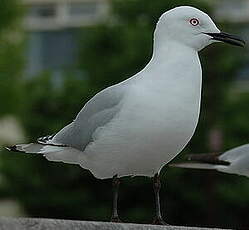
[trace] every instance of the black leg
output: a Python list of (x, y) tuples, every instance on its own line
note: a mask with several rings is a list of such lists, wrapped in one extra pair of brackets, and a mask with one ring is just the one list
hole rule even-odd
[(159, 173), (155, 174), (155, 175), (153, 179), (153, 185), (155, 197), (156, 216), (155, 217), (153, 221), (153, 224), (158, 225), (168, 225), (163, 219), (161, 214), (160, 203), (160, 194), (159, 196), (161, 185), (160, 178), (158, 174)]
[(120, 183), (120, 179), (119, 179), (116, 174), (116, 176), (113, 177), (112, 186), (113, 184), (113, 207), (112, 211), (111, 222), (123, 222), (119, 219), (118, 212), (118, 192)]

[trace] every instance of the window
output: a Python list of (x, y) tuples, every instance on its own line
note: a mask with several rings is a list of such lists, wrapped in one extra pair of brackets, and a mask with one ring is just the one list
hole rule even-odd
[(43, 18), (54, 17), (56, 14), (56, 5), (54, 4), (40, 4), (38, 5), (34, 5), (29, 8), (28, 14), (30, 17), (39, 18)]
[(62, 30), (58, 31), (53, 31), (33, 32), (29, 34), (29, 38), (27, 54), (28, 62), (27, 70), (27, 74), (31, 76), (38, 74), (43, 71), (49, 71), (56, 72), (73, 67), (74, 66), (78, 56), (78, 45), (76, 36), (77, 30)]
[(71, 3), (69, 6), (69, 14), (72, 16), (92, 16), (96, 15), (98, 6), (97, 2), (92, 1), (92, 2)]

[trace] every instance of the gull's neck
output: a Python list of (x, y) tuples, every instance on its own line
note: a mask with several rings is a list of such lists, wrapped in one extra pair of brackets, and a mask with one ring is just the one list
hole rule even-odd
[(159, 41), (156, 39), (154, 39), (153, 54), (151, 59), (147, 66), (146, 66), (142, 72), (144, 73), (143, 78), (148, 75), (148, 78), (153, 78), (154, 80), (156, 75), (158, 80), (160, 78), (164, 79), (168, 79), (171, 77), (176, 79), (175, 76), (185, 76), (188, 71), (190, 76), (192, 72), (198, 74), (201, 78), (201, 66), (198, 54), (198, 52), (192, 48), (178, 42), (170, 40)]
[(176, 62), (183, 61), (189, 58), (192, 58), (197, 57), (198, 59), (198, 52), (192, 48), (184, 44), (178, 43), (180, 42), (174, 41), (169, 39), (164, 41), (158, 41), (155, 37), (154, 42), (152, 60), (152, 61), (161, 62), (170, 62), (175, 60)]
[(164, 87), (164, 83), (168, 84), (169, 81), (181, 84), (186, 81), (192, 84), (193, 81), (195, 81), (199, 88), (200, 85), (202, 74), (201, 66), (198, 54), (198, 52), (192, 48), (174, 41), (166, 40), (165, 41), (157, 44), (157, 40), (154, 40), (153, 54), (151, 60), (143, 70), (138, 74), (136, 79), (140, 79), (146, 84), (152, 84), (153, 82), (158, 85), (158, 81), (160, 81), (161, 86)]

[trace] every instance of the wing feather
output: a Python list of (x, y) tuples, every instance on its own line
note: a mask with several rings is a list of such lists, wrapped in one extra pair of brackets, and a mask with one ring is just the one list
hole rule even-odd
[(60, 131), (53, 137), (52, 142), (56, 143), (60, 143), (83, 151), (88, 144), (92, 141), (93, 135), (96, 129), (103, 126), (112, 120), (117, 114), (119, 112), (122, 105), (122, 100), (127, 89), (127, 83), (123, 81), (123, 83), (116, 85), (110, 87), (105, 89), (97, 94), (89, 101), (85, 105), (76, 117), (74, 121), (65, 127)]

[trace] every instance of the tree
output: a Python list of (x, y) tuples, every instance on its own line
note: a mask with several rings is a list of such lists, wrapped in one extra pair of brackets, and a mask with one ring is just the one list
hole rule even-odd
[(21, 91), (20, 80), (21, 82), (21, 73), (23, 64), (22, 49), (22, 40), (21, 38), (22, 34), (18, 28), (17, 22), (20, 18), (22, 14), (22, 9), (18, 6), (18, 1), (14, 0), (3, 0), (1, 3), (2, 9), (0, 12), (0, 76), (0, 97), (1, 99), (0, 116), (10, 113), (15, 113), (19, 110), (20, 106), (19, 100)]

